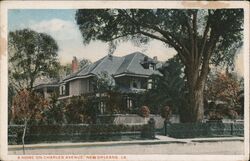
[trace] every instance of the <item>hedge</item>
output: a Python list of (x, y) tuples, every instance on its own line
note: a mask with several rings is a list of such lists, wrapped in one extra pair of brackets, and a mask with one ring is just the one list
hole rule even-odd
[[(27, 133), (25, 139), (25, 143), (31, 143), (48, 142), (69, 141), (73, 142), (86, 141), (102, 141), (117, 140), (121, 140), (123, 135), (131, 138), (135, 137), (139, 137), (143, 127), (142, 125), (124, 125), (102, 124), (68, 124), (66, 125), (45, 125), (29, 126), (27, 129)], [(21, 144), (21, 138), (23, 131), (23, 125), (9, 125), (8, 132), (9, 130), (9, 144)]]
[[(168, 136), (176, 138), (187, 138), (206, 137), (218, 137), (237, 136), (244, 136), (244, 124), (242, 123), (177, 123), (179, 124), (176, 123), (172, 124), (167, 124), (166, 128), (167, 134)], [(165, 130), (164, 128), (163, 128), (161, 133), (164, 134)]]

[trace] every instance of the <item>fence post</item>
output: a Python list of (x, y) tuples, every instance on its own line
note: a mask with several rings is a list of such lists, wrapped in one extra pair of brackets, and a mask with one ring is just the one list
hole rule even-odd
[(164, 131), (166, 137), (167, 135), (167, 126), (168, 122), (165, 118), (164, 123)]
[(165, 120), (164, 123), (164, 130), (165, 136), (168, 136), (169, 135), (169, 131), (171, 122), (169, 120)]
[(230, 123), (231, 127), (231, 131), (230, 134), (233, 135), (233, 123)]
[(149, 123), (145, 125), (144, 126), (141, 132), (141, 137), (143, 138), (154, 139), (155, 137), (155, 120), (153, 118), (149, 118), (151, 119), (147, 122)]
[(149, 122), (148, 120), (149, 130), (149, 137), (151, 138), (155, 138), (155, 122), (154, 118), (150, 118)]

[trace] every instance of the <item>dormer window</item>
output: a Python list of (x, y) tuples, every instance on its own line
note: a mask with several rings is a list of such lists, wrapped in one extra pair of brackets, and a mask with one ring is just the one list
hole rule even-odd
[(149, 64), (149, 69), (154, 70), (155, 69), (155, 65), (153, 64)]
[(157, 58), (151, 59), (146, 56), (145, 56), (143, 60), (142, 59), (141, 64), (145, 70), (146, 69), (155, 70), (155, 66), (157, 62)]

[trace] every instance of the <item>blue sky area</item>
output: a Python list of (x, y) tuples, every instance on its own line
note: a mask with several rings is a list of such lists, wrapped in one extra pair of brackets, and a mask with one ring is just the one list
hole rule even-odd
[(63, 20), (70, 21), (74, 21), (75, 14), (76, 10), (70, 9), (10, 9), (12, 10), (8, 10), (8, 18), (9, 22), (8, 24), (9, 30), (15, 30), (20, 28), (18, 27), (22, 24), (28, 24), (33, 21), (36, 22), (42, 21), (45, 20), (50, 20), (53, 18), (61, 19)]

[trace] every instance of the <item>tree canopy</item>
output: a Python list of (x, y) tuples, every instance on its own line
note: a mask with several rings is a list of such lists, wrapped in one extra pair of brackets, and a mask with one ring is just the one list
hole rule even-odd
[(56, 76), (58, 72), (57, 72), (59, 65), (57, 56), (58, 46), (55, 40), (51, 36), (44, 33), (38, 33), (29, 29), (24, 29), (22, 30), (17, 30), (9, 33), (8, 41), (9, 61), (9, 74), (10, 80), (13, 86), (17, 89), (23, 89), (25, 88), (32, 89), (34, 85), (35, 79), (41, 76), (45, 76), (52, 77)]
[(21, 89), (23, 90), (18, 91), (17, 95), (14, 97), (13, 106), (14, 108), (12, 109), (13, 117), (14, 121), (20, 121), (24, 123), (24, 128), (22, 138), (23, 148), (23, 152), (25, 155), (24, 146), (24, 141), (26, 133), (27, 128), (27, 124), (32, 120), (39, 120), (43, 119), (43, 116), (42, 116), (45, 109), (48, 108), (48, 101), (33, 91), (30, 91), (26, 89)]
[(214, 102), (219, 101), (224, 102), (224, 104), (226, 104), (228, 108), (232, 108), (235, 109), (239, 106), (240, 106), (239, 94), (241, 90), (241, 85), (242, 81), (237, 80), (237, 76), (229, 73), (216, 73), (215, 75), (211, 76), (208, 80), (205, 97), (206, 95), (206, 99)]
[(182, 71), (184, 67), (179, 61), (178, 57), (176, 56), (175, 56), (164, 63), (161, 69), (159, 69), (163, 76), (155, 75), (151, 76), (152, 82), (152, 89), (149, 90), (144, 94), (143, 101), (146, 105), (150, 107), (152, 112), (157, 113), (161, 110), (160, 109), (166, 106), (170, 106), (173, 113), (177, 114), (182, 107), (185, 101), (185, 86), (184, 88), (185, 82), (185, 78), (183, 78), (183, 71)]
[(173, 48), (176, 50), (181, 61), (185, 67), (184, 72), (187, 79), (186, 85), (188, 90), (187, 103), (191, 123), (192, 122), (202, 121), (204, 110), (203, 103), (203, 93), (206, 80), (209, 70), (209, 65), (212, 63), (216, 65), (227, 64), (229, 65), (233, 63), (233, 57), (236, 52), (229, 52), (231, 51), (242, 43), (243, 17), (244, 14), (243, 9), (203, 9), (201, 10), (193, 9), (112, 9), (81, 9), (76, 11), (76, 20), (83, 37), (83, 42), (86, 44), (93, 40), (101, 40), (107, 42), (116, 42), (114, 44), (120, 41), (133, 40), (140, 43), (146, 43), (151, 39), (159, 40), (168, 46)]
[(87, 66), (88, 64), (89, 66), (92, 62), (88, 59), (82, 58), (79, 62), (79, 69), (81, 69)]

